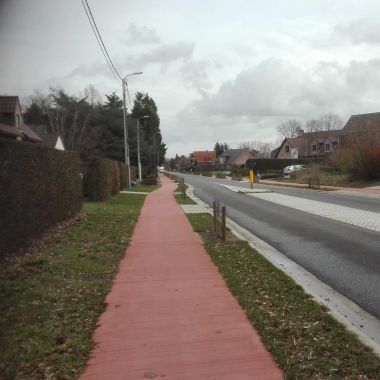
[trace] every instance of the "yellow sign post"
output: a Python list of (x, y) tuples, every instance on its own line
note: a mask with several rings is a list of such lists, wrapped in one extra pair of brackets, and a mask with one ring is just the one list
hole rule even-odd
[(255, 171), (251, 170), (249, 172), (249, 179), (251, 186), (251, 188), (253, 188), (254, 176), (254, 172)]

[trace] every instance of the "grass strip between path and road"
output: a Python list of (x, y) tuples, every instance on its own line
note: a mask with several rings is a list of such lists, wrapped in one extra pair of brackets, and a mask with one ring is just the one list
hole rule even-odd
[(186, 194), (186, 190), (188, 189), (188, 186), (187, 185), (183, 185), (185, 186), (185, 198), (182, 197), (180, 185), (178, 185), (178, 186), (174, 193), (174, 196), (177, 202), (177, 203), (187, 205), (197, 204)]
[(213, 218), (209, 213), (200, 214), (186, 214), (194, 230), (200, 234), (207, 250), (233, 294), (243, 308), (249, 320), (259, 333), (265, 345), (284, 372), (286, 379), (380, 379), (380, 359), (352, 333), (330, 315), (326, 307), (318, 303), (288, 276), (278, 269), (245, 242), (233, 237), (226, 241), (216, 240), (213, 231)]
[(129, 241), (145, 199), (144, 195), (120, 194), (103, 203), (84, 203), (84, 214), (68, 226), (58, 228), (45, 241), (32, 251), (20, 254), (1, 258), (0, 289), (1, 310), (0, 321), (0, 379), (76, 379), (86, 364), (93, 346), (91, 338), (98, 319), (105, 308), (105, 298), (112, 286), (112, 282)]

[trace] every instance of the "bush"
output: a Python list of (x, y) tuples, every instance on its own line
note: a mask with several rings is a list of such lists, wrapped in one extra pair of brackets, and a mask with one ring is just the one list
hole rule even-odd
[(208, 177), (212, 177), (213, 173), (209, 171), (205, 171), (201, 173), (202, 175)]
[(260, 173), (265, 171), (278, 170), (283, 170), (286, 166), (295, 165), (304, 165), (308, 166), (314, 163), (319, 163), (324, 160), (318, 160), (311, 158), (309, 159), (249, 159), (246, 163), (246, 167), (253, 169), (256, 173), (258, 172)]
[(215, 175), (215, 177), (220, 179), (224, 179), (226, 178), (226, 174), (223, 172), (216, 172)]
[(334, 165), (338, 168), (341, 173), (349, 174), (351, 180), (368, 181), (380, 179), (380, 146), (370, 146), (370, 144), (364, 145), (360, 146), (354, 146), (349, 149), (346, 149), (334, 155), (333, 160)]
[(120, 190), (122, 190), (128, 187), (128, 167), (126, 164), (119, 162), (118, 161), (119, 169), (119, 174)]
[(60, 151), (36, 144), (22, 143), (12, 140), (0, 139), (0, 208), (1, 212), (0, 225), (1, 236), (0, 243), (0, 253), (8, 252), (19, 248), (29, 240), (53, 225), (75, 215), (81, 209), (82, 203), (81, 164), (77, 153)]
[(112, 172), (112, 183), (111, 194), (114, 195), (118, 194), (120, 190), (120, 173), (119, 164), (117, 161), (113, 161), (111, 162)]
[(115, 185), (114, 176), (115, 173), (113, 169), (114, 168), (113, 161), (108, 159), (100, 158), (94, 158), (87, 161), (87, 167), (84, 179), (84, 188), (86, 188), (89, 200), (96, 201), (105, 201), (110, 197), (114, 190), (114, 183)]
[(283, 177), (283, 171), (281, 170), (270, 170), (272, 171), (268, 171), (260, 172), (260, 178), (263, 179), (271, 179), (276, 178)]

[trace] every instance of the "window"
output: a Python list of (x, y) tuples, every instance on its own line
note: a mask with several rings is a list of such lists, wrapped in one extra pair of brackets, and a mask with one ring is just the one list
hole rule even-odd
[(330, 144), (325, 144), (325, 151), (331, 151), (331, 147)]
[(288, 153), (289, 153), (290, 149), (289, 150), (289, 146), (285, 146), (285, 152)]
[(316, 144), (313, 144), (312, 146), (312, 150), (314, 153), (317, 149), (317, 148)]

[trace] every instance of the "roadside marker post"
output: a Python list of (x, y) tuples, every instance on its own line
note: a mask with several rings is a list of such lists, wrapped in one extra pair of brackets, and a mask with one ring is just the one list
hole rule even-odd
[(249, 180), (251, 185), (251, 189), (253, 188), (254, 176), (254, 172), (255, 171), (251, 170), (249, 172)]

